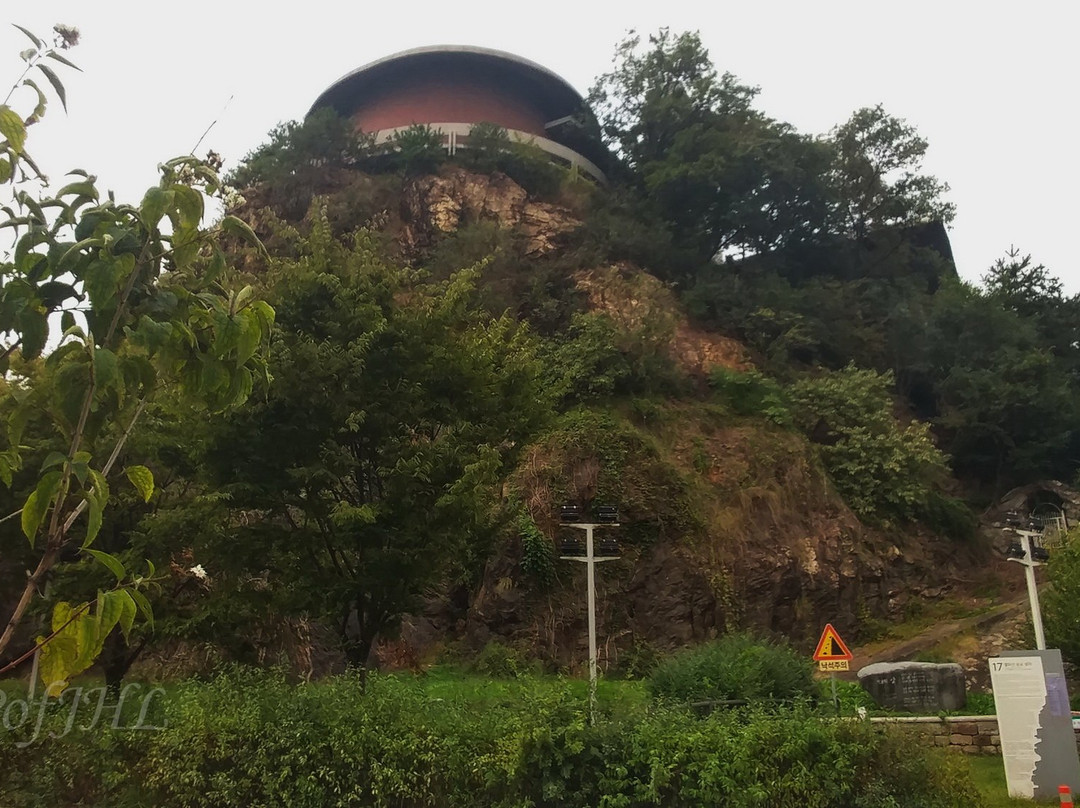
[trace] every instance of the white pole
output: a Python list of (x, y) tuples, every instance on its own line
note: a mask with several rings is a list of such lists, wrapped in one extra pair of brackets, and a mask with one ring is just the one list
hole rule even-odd
[(595, 724), (596, 718), (597, 666), (597, 652), (595, 606), (595, 562), (593, 536), (593, 526), (589, 524), (586, 528), (587, 553), (586, 557), (587, 569), (589, 649), (589, 669), (590, 673), (589, 692), (589, 715), (591, 724)]
[(1036, 644), (1037, 650), (1046, 650), (1046, 643), (1039, 602), (1034, 571), (1035, 562), (1032, 555), (1031, 536), (1025, 532), (1021, 532), (1022, 545), (1025, 554), (1024, 565)]

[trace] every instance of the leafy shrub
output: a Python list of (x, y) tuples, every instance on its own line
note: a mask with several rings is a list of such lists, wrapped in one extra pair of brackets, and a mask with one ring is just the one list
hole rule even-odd
[(897, 518), (905, 520), (916, 519), (925, 514), (933, 484), (946, 473), (945, 456), (936, 448), (927, 425), (916, 421), (903, 427), (892, 414), (891, 373), (881, 374), (849, 365), (845, 369), (794, 383), (789, 392), (796, 423), (811, 439), (820, 445), (823, 461), (837, 489), (855, 513), (864, 518), (878, 519)]
[(281, 124), (270, 131), (268, 141), (245, 156), (238, 167), (226, 177), (228, 183), (241, 189), (259, 186), (265, 195), (265, 201), (287, 219), (298, 220), (307, 212), (313, 195), (325, 191), (327, 180), (335, 169), (353, 168), (368, 154), (372, 145), (371, 138), (358, 133), (350, 120), (339, 116), (331, 109), (321, 109), (301, 122), (293, 121)]
[(390, 164), (407, 175), (415, 175), (431, 173), (448, 158), (443, 145), (443, 135), (427, 125), (415, 124), (393, 134), (390, 141), (396, 150)]
[(746, 416), (759, 416), (783, 426), (790, 425), (793, 421), (785, 399), (785, 395), (779, 383), (756, 370), (737, 371), (721, 367), (713, 371), (710, 377), (710, 385), (736, 414)]
[(1074, 664), (1080, 664), (1080, 619), (1077, 608), (1080, 596), (1080, 541), (1078, 531), (1070, 531), (1064, 545), (1051, 552), (1048, 568), (1049, 578), (1052, 585), (1044, 590), (1042, 605), (1047, 637), (1052, 647), (1060, 648), (1064, 658)]
[(554, 582), (556, 576), (554, 558), (551, 541), (541, 532), (531, 517), (526, 513), (521, 513), (516, 521), (522, 544), (522, 556), (520, 564), (523, 573), (542, 588), (550, 587)]
[(969, 715), (996, 715), (996, 704), (992, 693), (974, 692), (968, 692), (966, 698), (966, 704), (963, 711)]
[(948, 496), (936, 491), (930, 491), (927, 497), (923, 512), (923, 521), (930, 527), (940, 533), (960, 541), (971, 541), (975, 538), (978, 522), (977, 518), (970, 508), (960, 499)]
[(650, 692), (656, 697), (681, 701), (728, 700), (765, 701), (813, 698), (817, 692), (808, 659), (787, 646), (738, 633), (677, 654), (657, 666), (649, 681)]
[(504, 173), (532, 195), (540, 197), (554, 197), (558, 195), (567, 172), (554, 163), (546, 153), (534, 145), (511, 138), (506, 129), (492, 123), (479, 123), (471, 126), (468, 141), (469, 148), (460, 152), (463, 164), (485, 173), (496, 171)]
[[(17, 748), (7, 732), (0, 734), (0, 802), (25, 808), (65, 805), (180, 808), (203, 806), (428, 806), (571, 808), (723, 805), (729, 808), (828, 806), (832, 808), (954, 808), (968, 803), (971, 786), (958, 767), (914, 737), (884, 730), (865, 722), (824, 720), (808, 709), (720, 711), (698, 720), (684, 710), (658, 707), (634, 721), (609, 720), (590, 727), (582, 703), (566, 687), (525, 686), (516, 699), (483, 700), (443, 692), (445, 698), (427, 698), (422, 680), (373, 676), (364, 691), (349, 677), (295, 687), (276, 675), (234, 671), (212, 682), (188, 682), (176, 688), (167, 705), (168, 730), (148, 733), (114, 732), (107, 726)], [(65, 715), (56, 714), (45, 729), (61, 728)]]
[(527, 663), (522, 653), (495, 640), (487, 643), (472, 663), (472, 670), (477, 673), (495, 678), (515, 678), (525, 671)]

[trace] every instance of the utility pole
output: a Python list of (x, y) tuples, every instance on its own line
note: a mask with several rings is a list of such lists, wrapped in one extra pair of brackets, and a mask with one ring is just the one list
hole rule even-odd
[[(1033, 546), (1032, 539), (1042, 536), (1042, 531), (1019, 528), (1013, 528), (1020, 538), (1020, 544), (1011, 544), (1007, 551), (1008, 560), (1022, 564), (1024, 568), (1037, 650), (1046, 650), (1046, 642), (1034, 571), (1035, 567), (1040, 566), (1050, 555), (1044, 548)], [(1039, 558), (1035, 557), (1039, 552)]]
[[(597, 556), (595, 552), (594, 537), (594, 529), (601, 527), (618, 527), (617, 512), (612, 509), (606, 512), (614, 517), (612, 521), (598, 522), (561, 522), (562, 526), (585, 531), (586, 536), (585, 555), (560, 555), (561, 559), (586, 563), (587, 573), (587, 593), (589, 652), (589, 671), (590, 675), (588, 700), (590, 725), (596, 723), (596, 697), (598, 673), (596, 629), (595, 584), (595, 564), (619, 559), (618, 555)], [(579, 516), (578, 510), (564, 507), (563, 518)]]

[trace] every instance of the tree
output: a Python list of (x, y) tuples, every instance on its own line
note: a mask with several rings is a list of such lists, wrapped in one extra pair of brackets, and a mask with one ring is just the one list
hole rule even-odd
[[(24, 186), (12, 185), (12, 199), (0, 227), (14, 232), (14, 250), (0, 256), (0, 329), (7, 341), (0, 357), (8, 415), (6, 442), (0, 449), (0, 479), (10, 486), (20, 474), (33, 476), (33, 489), (16, 515), (37, 558), (0, 636), (0, 655), (8, 648), (35, 595), (63, 555), (75, 551), (100, 562), (117, 579), (114, 586), (102, 589), (95, 600), (79, 605), (57, 603), (51, 635), (39, 639), (47, 685), (62, 681), (90, 664), (115, 625), (129, 633), (139, 609), (151, 620), (151, 609), (142, 591), (155, 573), (133, 576), (117, 557), (93, 548), (110, 495), (109, 478), (151, 401), (167, 389), (183, 396), (188, 403), (218, 413), (245, 402), (265, 368), (261, 350), (267, 343), (274, 311), (234, 278), (219, 240), (228, 232), (257, 243), (248, 225), (227, 215), (215, 228), (203, 228), (204, 195), (217, 193), (221, 187), (213, 164), (188, 156), (164, 163), (160, 183), (148, 190), (139, 205), (122, 204), (100, 194), (93, 177), (80, 170), (70, 172), (73, 180), (51, 196), (34, 197)], [(22, 28), (33, 46), (22, 54), (27, 67), (0, 108), (0, 175), (5, 180), (45, 180), (26, 150), (28, 128), (44, 114), (49, 100), (34, 79), (46, 78), (62, 102), (65, 91), (51, 64), (72, 65), (63, 53), (77, 38), (77, 31), (57, 26), (57, 41), (52, 47)], [(23, 435), (29, 420), (43, 417), (61, 448), (47, 454), (38, 473), (24, 467)], [(136, 464), (124, 472), (145, 501), (155, 493), (150, 469)], [(16, 111), (22, 98), (30, 111)]]
[(1065, 296), (1061, 281), (1043, 265), (1034, 263), (1031, 255), (1022, 256), (1019, 250), (1011, 248), (1004, 257), (997, 260), (981, 281), (988, 297), (1006, 309), (1015, 313), (1033, 325), (1045, 347), (1058, 358), (1063, 372), (1068, 374), (1073, 382), (1080, 381), (1080, 296)]
[(933, 177), (919, 173), (929, 143), (903, 120), (887, 114), (881, 105), (857, 110), (850, 119), (833, 130), (828, 141), (834, 155), (827, 179), (832, 189), (833, 207), (833, 227), (838, 234), (860, 239), (885, 228), (901, 227), (938, 220), (948, 224), (955, 216), (955, 206), (940, 199), (950, 188)]
[(829, 152), (814, 140), (798, 135), (790, 126), (773, 122), (751, 106), (758, 90), (740, 83), (730, 74), (718, 75), (697, 33), (674, 35), (664, 28), (644, 45), (640, 37), (632, 34), (617, 47), (614, 69), (599, 78), (589, 97), (599, 117), (604, 135), (625, 162), (631, 177), (657, 205), (679, 239), (691, 243), (705, 261), (736, 247), (756, 252), (814, 236), (824, 224), (827, 207), (818, 178), (828, 167)]
[(235, 583), (258, 576), (265, 584), (247, 595), (272, 602), (279, 613), (322, 618), (337, 629), (350, 663), (363, 669), (373, 644), (433, 584), (454, 570), (474, 572), (485, 557), (499, 498), (498, 480), (543, 420), (549, 407), (530, 335), (509, 317), (490, 318), (475, 305), (474, 271), (461, 271), (444, 283), (425, 283), (417, 272), (386, 265), (371, 234), (360, 232), (350, 246), (335, 241), (322, 209), (314, 211), (309, 237), (294, 236), (295, 259), (275, 260), (267, 271), (268, 296), (278, 307), (278, 327), (269, 365), (275, 381), (267, 397), (233, 416), (215, 438), (208, 459), (215, 483), (228, 495), (235, 525), (223, 544), (206, 549)]
[(957, 472), (992, 487), (998, 493), (1012, 485), (1048, 476), (1070, 478), (1076, 468), (1072, 456), (1079, 418), (1070, 374), (1047, 346), (1038, 331), (1038, 318), (1024, 317), (976, 287), (953, 280), (941, 288), (914, 327), (916, 339), (904, 347), (904, 362), (913, 376), (923, 377), (932, 387), (934, 422)]

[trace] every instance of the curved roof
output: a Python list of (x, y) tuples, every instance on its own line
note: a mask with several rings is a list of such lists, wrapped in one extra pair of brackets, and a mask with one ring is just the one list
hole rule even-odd
[(492, 75), (524, 94), (551, 120), (578, 113), (586, 106), (581, 94), (557, 74), (538, 64), (511, 53), (480, 47), (443, 45), (421, 47), (396, 53), (371, 62), (343, 76), (319, 95), (308, 113), (329, 105), (342, 115), (350, 115), (372, 91), (383, 89), (394, 77), (407, 73), (452, 70), (482, 71), (487, 75)]

